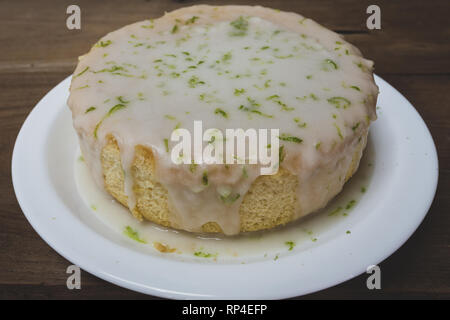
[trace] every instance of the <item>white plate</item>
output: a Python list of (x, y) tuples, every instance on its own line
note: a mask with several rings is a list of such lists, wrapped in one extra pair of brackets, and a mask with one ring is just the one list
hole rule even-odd
[[(370, 144), (374, 152), (374, 166), (370, 185), (349, 216), (328, 225), (318, 237), (318, 241), (301, 243), (293, 251), (285, 250), (277, 260), (270, 257), (249, 260), (245, 263), (232, 263), (228, 260), (204, 261), (194, 258), (171, 259), (173, 255), (153, 253), (148, 247), (131, 241), (105, 224), (84, 202), (77, 191), (74, 176), (74, 161), (78, 147), (66, 102), (70, 80), (70, 76), (49, 92), (36, 106), (25, 121), (16, 141), (12, 162), (12, 177), (17, 198), (24, 213), (33, 227), (46, 242), (60, 254), (83, 269), (105, 280), (136, 291), (161, 297), (180, 298), (268, 299), (294, 297), (330, 287), (365, 272), (368, 266), (378, 264), (398, 249), (418, 227), (429, 209), (435, 193), (438, 175), (438, 164), (435, 146), (426, 125), (413, 107), (404, 97), (381, 78), (375, 77), (380, 89), (378, 119), (371, 127)], [(321, 215), (314, 215), (310, 220), (319, 219)]]

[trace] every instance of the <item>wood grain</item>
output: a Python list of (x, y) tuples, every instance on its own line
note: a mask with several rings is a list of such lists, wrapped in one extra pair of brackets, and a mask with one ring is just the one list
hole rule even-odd
[[(176, 8), (197, 3), (197, 1), (76, 1), (82, 11), (82, 30), (70, 31), (65, 27), (66, 9), (73, 1), (0, 1), (0, 41), (3, 45), (0, 51), (0, 164), (0, 192), (1, 196), (0, 223), (0, 299), (89, 299), (98, 298), (121, 299), (148, 299), (152, 298), (115, 286), (83, 272), (82, 277), (82, 290), (70, 291), (65, 286), (67, 277), (65, 270), (70, 263), (55, 252), (40, 238), (25, 219), (16, 200), (12, 186), (10, 169), (12, 152), (16, 136), (24, 120), (35, 104), (52, 88), (72, 72), (80, 55), (86, 52), (93, 43), (106, 33), (129, 23), (158, 16)], [(271, 1), (257, 1), (258, 4), (301, 13), (346, 36), (348, 40), (360, 48), (366, 56), (376, 62), (376, 72), (404, 94), (425, 120), (437, 145), (440, 164), (440, 177), (436, 197), (426, 218), (415, 234), (402, 248), (381, 264), (382, 276), (382, 291), (368, 291), (365, 285), (366, 275), (362, 275), (341, 285), (304, 297), (308, 299), (346, 298), (351, 299), (412, 298), (450, 299), (450, 258), (449, 253), (450, 205), (450, 29), (448, 21), (449, 1), (376, 1), (382, 11), (382, 30), (369, 32), (365, 26), (365, 10), (371, 2), (367, 1), (324, 1), (275, 0)], [(226, 1), (201, 1), (201, 3), (221, 4), (230, 3)], [(256, 2), (235, 0), (233, 4), (255, 4)]]

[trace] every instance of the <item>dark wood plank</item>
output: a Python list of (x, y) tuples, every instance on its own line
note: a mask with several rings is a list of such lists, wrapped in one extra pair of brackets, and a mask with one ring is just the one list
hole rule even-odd
[[(76, 2), (82, 7), (82, 31), (70, 31), (65, 28), (65, 8), (73, 2), (66, 0), (56, 1), (44, 0), (39, 1), (5, 1), (1, 3), (0, 18), (0, 42), (5, 44), (0, 52), (0, 164), (0, 191), (1, 197), (0, 218), (0, 248), (0, 299), (26, 298), (73, 299), (108, 298), (114, 299), (151, 298), (110, 284), (84, 272), (82, 276), (82, 291), (70, 291), (66, 289), (66, 268), (70, 263), (53, 251), (34, 231), (24, 217), (17, 203), (11, 183), (10, 165), (14, 142), (21, 125), (30, 111), (43, 95), (72, 72), (78, 55), (82, 54), (105, 33), (132, 22), (159, 16), (165, 12), (197, 1), (90, 1), (84, 0)], [(409, 99), (425, 120), (437, 145), (440, 164), (440, 178), (436, 197), (429, 213), (417, 232), (401, 249), (381, 264), (382, 274), (382, 290), (376, 293), (365, 288), (366, 274), (340, 285), (305, 297), (325, 299), (332, 298), (446, 298), (450, 298), (450, 258), (448, 254), (450, 219), (450, 99), (448, 92), (450, 85), (450, 28), (447, 21), (448, 1), (435, 1), (431, 3), (420, 1), (377, 1), (382, 10), (382, 31), (369, 31), (365, 29), (365, 9), (370, 2), (343, 0), (337, 5), (334, 1), (279, 0), (275, 1), (258, 1), (259, 4), (301, 13), (334, 30), (342, 32), (370, 58), (376, 61), (376, 71)], [(237, 4), (253, 3), (249, 1), (233, 1)], [(227, 1), (209, 1), (209, 3), (222, 4)]]
[[(376, 61), (377, 73), (450, 73), (450, 26), (447, 22), (448, 0), (433, 1), (432, 5), (419, 1), (410, 1), (406, 2), (385, 0), (376, 2), (382, 9), (382, 29), (378, 31), (368, 31), (364, 24), (368, 15), (364, 12), (371, 1), (341, 0), (337, 6), (333, 0), (319, 1), (298, 0), (270, 1), (265, 0), (256, 2), (262, 5), (300, 13), (334, 30), (347, 33), (346, 37), (363, 51), (367, 57)], [(82, 30), (69, 30), (65, 27), (66, 7), (73, 2), (66, 0), (60, 1), (42, 0), (38, 1), (13, 1), (4, 3), (0, 15), (1, 27), (0, 42), (9, 44), (3, 47), (0, 53), (0, 70), (13, 68), (28, 69), (37, 71), (50, 68), (57, 69), (74, 69), (78, 56), (88, 51), (91, 45), (108, 32), (130, 23), (160, 16), (166, 11), (205, 1), (156, 1), (129, 0), (125, 2), (118, 0), (111, 0), (106, 2), (83, 0), (78, 2), (82, 12)], [(228, 1), (206, 1), (211, 4), (224, 4)], [(235, 4), (248, 4), (253, 2), (238, 0)]]

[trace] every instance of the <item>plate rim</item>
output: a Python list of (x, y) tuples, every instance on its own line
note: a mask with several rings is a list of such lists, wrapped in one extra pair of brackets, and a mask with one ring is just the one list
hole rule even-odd
[[(116, 276), (103, 267), (99, 269), (93, 264), (86, 262), (86, 257), (81, 256), (77, 250), (71, 250), (61, 244), (55, 243), (46, 230), (32, 212), (37, 209), (30, 208), (23, 192), (23, 186), (19, 180), (20, 168), (18, 154), (23, 147), (25, 136), (32, 120), (40, 109), (44, 108), (46, 103), (56, 92), (64, 90), (70, 82), (71, 76), (69, 76), (47, 93), (36, 105), (27, 117), (22, 126), (16, 139), (12, 156), (11, 171), (13, 185), (17, 200), (25, 216), (33, 228), (46, 243), (67, 260), (79, 266), (84, 270), (102, 279), (128, 289), (165, 298), (179, 298), (222, 299), (278, 299), (304, 295), (331, 287), (346, 281), (364, 272), (365, 270), (347, 273), (337, 281), (324, 280), (312, 290), (302, 290), (298, 288), (276, 292), (270, 292), (253, 283), (257, 287), (251, 292), (258, 292), (260, 296), (249, 296), (250, 291), (222, 295), (218, 293), (214, 294), (198, 294), (181, 290), (170, 290), (154, 287), (133, 281), (129, 281)], [(425, 134), (430, 141), (428, 145), (430, 153), (429, 161), (434, 170), (430, 172), (432, 185), (422, 202), (423, 212), (420, 218), (416, 220), (414, 224), (387, 252), (376, 257), (376, 264), (380, 263), (398, 250), (411, 236), (417, 229), (427, 214), (435, 196), (438, 179), (438, 158), (435, 144), (428, 128), (418, 112), (402, 94), (381, 78), (375, 75), (376, 81), (394, 92), (411, 110), (415, 117), (421, 124)], [(225, 267), (237, 272), (249, 272), (249, 266), (259, 267), (263, 264), (272, 266), (266, 270), (279, 270), (272, 261), (261, 261), (239, 266), (226, 265)], [(194, 264), (196, 269), (207, 272), (212, 268), (218, 269), (218, 267), (210, 264)], [(284, 264), (295, 263), (296, 253), (283, 258)], [(171, 261), (163, 258), (153, 257), (163, 261), (172, 267), (176, 264), (184, 263), (193, 264), (188, 262)], [(100, 234), (93, 238), (101, 238)], [(103, 238), (104, 242), (109, 240)]]

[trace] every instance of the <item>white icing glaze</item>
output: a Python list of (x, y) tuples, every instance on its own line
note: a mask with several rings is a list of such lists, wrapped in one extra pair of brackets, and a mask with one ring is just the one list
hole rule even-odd
[[(280, 165), (299, 177), (298, 199), (300, 205), (297, 211), (298, 217), (324, 206), (328, 200), (341, 190), (345, 174), (359, 140), (365, 139), (370, 121), (375, 119), (375, 102), (378, 91), (371, 72), (372, 62), (362, 58), (357, 50), (334, 33), (301, 16), (258, 7), (225, 7), (217, 9), (207, 6), (198, 6), (175, 11), (157, 20), (140, 22), (123, 28), (107, 35), (86, 55), (81, 58), (73, 77), (68, 104), (73, 112), (74, 126), (78, 133), (83, 154), (99, 185), (104, 184), (99, 155), (109, 133), (115, 137), (121, 150), (122, 164), (125, 174), (125, 189), (131, 209), (135, 206), (130, 169), (134, 154), (134, 146), (143, 145), (152, 149), (155, 158), (157, 179), (168, 189), (173, 224), (187, 230), (199, 231), (205, 222), (216, 221), (227, 235), (239, 232), (239, 207), (244, 196), (254, 180), (259, 176), (259, 165), (246, 165), (247, 177), (243, 175), (243, 165), (199, 165), (193, 173), (189, 169), (189, 165), (174, 165), (164, 143), (177, 125), (192, 131), (194, 120), (203, 120), (203, 129), (216, 128), (224, 131), (228, 128), (279, 128), (281, 134), (301, 138), (301, 143), (283, 141), (286, 157)], [(224, 187), (241, 196), (231, 204), (224, 204), (218, 193)], [(227, 119), (214, 111), (218, 108), (226, 112)], [(208, 176), (208, 186), (204, 185), (202, 178), (205, 171)], [(259, 113), (247, 112), (240, 107), (258, 110)]]

